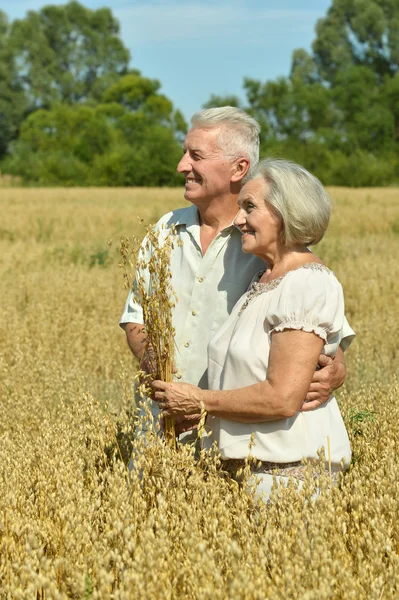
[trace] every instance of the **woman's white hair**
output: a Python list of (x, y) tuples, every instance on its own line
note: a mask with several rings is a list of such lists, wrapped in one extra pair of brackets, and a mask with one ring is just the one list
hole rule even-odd
[(191, 119), (191, 124), (193, 128), (197, 128), (220, 127), (220, 132), (217, 139), (218, 146), (226, 156), (234, 158), (239, 158), (243, 156), (250, 161), (250, 167), (253, 168), (259, 162), (259, 135), (261, 128), (257, 121), (242, 110), (235, 107), (225, 106), (226, 107), (204, 109), (195, 113)]
[(266, 201), (282, 219), (282, 232), (287, 246), (301, 245), (308, 246), (316, 244), (322, 239), (328, 226), (332, 203), (330, 197), (319, 180), (300, 165), (290, 161), (282, 159), (269, 158), (261, 161), (251, 176), (245, 179), (245, 183), (254, 178), (262, 177), (267, 184)]

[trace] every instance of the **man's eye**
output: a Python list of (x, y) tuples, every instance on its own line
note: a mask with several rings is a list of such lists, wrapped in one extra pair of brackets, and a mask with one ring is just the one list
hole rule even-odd
[(251, 204), (253, 203), (248, 202), (247, 205), (247, 210), (249, 210), (255, 208), (255, 205)]

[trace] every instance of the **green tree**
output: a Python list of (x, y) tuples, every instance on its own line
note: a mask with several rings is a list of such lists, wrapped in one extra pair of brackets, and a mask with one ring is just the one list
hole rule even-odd
[(244, 108), (243, 107), (242, 103), (238, 96), (234, 95), (227, 95), (221, 96), (212, 94), (210, 98), (207, 102), (203, 104), (203, 108), (216, 108), (220, 107), (229, 106), (240, 108)]
[(4, 164), (5, 168), (9, 173), (19, 175), (29, 181), (41, 184), (87, 185), (90, 174), (90, 165), (93, 156), (106, 152), (115, 139), (116, 135), (112, 126), (108, 124), (106, 119), (99, 116), (95, 107), (57, 104), (51, 110), (41, 109), (31, 114), (22, 124), (19, 139), (13, 145), (11, 154)]
[(9, 143), (17, 134), (19, 126), (24, 117), (27, 106), (24, 91), (18, 77), (13, 54), (11, 50), (9, 37), (10, 35), (10, 26), (6, 15), (0, 10), (0, 158), (5, 154)]
[(135, 70), (120, 79), (106, 90), (101, 101), (105, 103), (117, 103), (125, 108), (125, 118), (120, 124), (126, 128), (125, 134), (128, 138), (131, 132), (135, 136), (140, 135), (140, 132), (154, 124), (159, 124), (171, 129), (177, 138), (182, 140), (188, 127), (180, 110), (174, 110), (172, 102), (165, 96), (159, 92), (161, 85), (159, 81), (143, 77), (139, 71)]
[(262, 124), (261, 153), (284, 155), (300, 162), (318, 174), (325, 183), (337, 183), (349, 185), (383, 185), (398, 180), (399, 154), (399, 0), (334, 0), (325, 17), (317, 23), (312, 55), (300, 49), (293, 53), (290, 76), (264, 82), (246, 78), (243, 83), (249, 105), (245, 108)]
[(323, 79), (333, 85), (338, 74), (351, 65), (361, 65), (367, 67), (376, 74), (381, 82), (385, 76), (394, 77), (398, 71), (399, 59), (399, 3), (395, 0), (334, 0), (325, 18), (318, 21), (316, 28), (317, 37), (313, 44), (314, 59), (318, 67), (318, 72)]
[(4, 14), (0, 12), (0, 159), (8, 147), (9, 152), (1, 164), (4, 170), (34, 183), (72, 185), (172, 185), (180, 180), (174, 169), (181, 152), (179, 143), (185, 134), (186, 124), (181, 112), (174, 109), (172, 102), (160, 91), (160, 82), (142, 76), (139, 70), (128, 70), (129, 54), (119, 37), (119, 25), (109, 9), (89, 10), (74, 0), (62, 6), (46, 6), (39, 11), (30, 11), (25, 18), (9, 24)]
[(56, 102), (73, 103), (80, 102), (89, 98), (98, 98), (106, 88), (128, 70), (129, 54), (119, 36), (119, 25), (109, 8), (89, 10), (75, 0), (63, 5), (58, 6), (48, 5), (37, 11), (29, 11), (24, 19), (16, 20), (12, 23), (9, 41), (17, 68), (18, 79), (25, 91), (31, 111), (41, 108), (48, 108)]
[(171, 101), (158, 92), (159, 82), (144, 78), (137, 72), (124, 76), (103, 94), (103, 102), (99, 104), (56, 104), (50, 109), (41, 109), (31, 114), (22, 125), (19, 139), (13, 144), (11, 153), (3, 165), (8, 173), (21, 176), (29, 181), (46, 185), (137, 185), (156, 186), (177, 184), (181, 180), (174, 170), (182, 152), (177, 137), (184, 132), (186, 125), (179, 111), (174, 111)]

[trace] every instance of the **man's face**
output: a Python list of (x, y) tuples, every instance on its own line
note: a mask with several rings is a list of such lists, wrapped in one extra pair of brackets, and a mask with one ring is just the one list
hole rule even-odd
[(234, 171), (234, 166), (232, 161), (224, 156), (223, 151), (218, 147), (217, 138), (220, 130), (217, 126), (208, 129), (194, 128), (189, 131), (186, 137), (183, 156), (177, 167), (178, 172), (184, 174), (186, 180), (185, 187), (185, 199), (197, 205), (205, 205), (214, 199), (225, 195), (230, 194), (231, 177)]

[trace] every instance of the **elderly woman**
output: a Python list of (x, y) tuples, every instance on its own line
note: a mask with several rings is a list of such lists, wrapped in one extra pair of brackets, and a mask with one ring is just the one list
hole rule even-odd
[(344, 317), (344, 300), (341, 286), (335, 276), (308, 247), (319, 242), (327, 229), (331, 204), (330, 198), (319, 181), (302, 167), (286, 160), (267, 159), (262, 162), (240, 193), (235, 224), (242, 232), (242, 251), (255, 254), (265, 261), (265, 270), (236, 304), (229, 318), (212, 339), (208, 348), (208, 391), (185, 383), (154, 381), (155, 397), (165, 415), (196, 414), (204, 407), (208, 414), (207, 421), (209, 435), (204, 441), (208, 447), (217, 442), (221, 455), (228, 468), (240, 465), (249, 452), (250, 439), (255, 436), (251, 454), (262, 463), (257, 472), (261, 478), (258, 491), (269, 494), (275, 469), (281, 479), (292, 475), (301, 480), (304, 470), (302, 459), (317, 459), (317, 451), (323, 446), (328, 454), (334, 471), (347, 467), (351, 458), (349, 439), (335, 398), (331, 396), (327, 403), (310, 412), (300, 412), (321, 352), (333, 358), (341, 342)]

